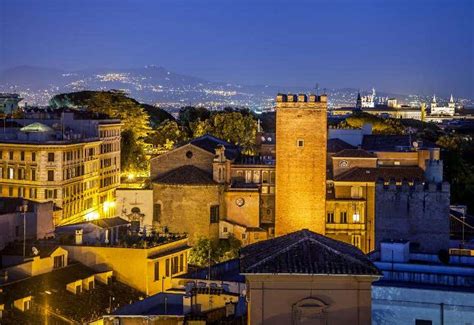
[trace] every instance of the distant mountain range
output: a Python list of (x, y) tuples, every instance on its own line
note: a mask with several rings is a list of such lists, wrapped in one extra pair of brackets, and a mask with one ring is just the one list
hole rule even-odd
[[(152, 66), (130, 69), (108, 69), (104, 68), (73, 71), (67, 71), (51, 68), (46, 68), (30, 66), (20, 66), (5, 70), (0, 73), (0, 92), (19, 93), (29, 105), (47, 105), (50, 98), (59, 93), (87, 90), (107, 90), (114, 89), (123, 90), (138, 101), (169, 109), (177, 108), (186, 105), (201, 105), (211, 108), (218, 108), (228, 106), (239, 106), (248, 107), (255, 110), (262, 110), (272, 107), (275, 96), (279, 91), (288, 92), (311, 92), (315, 90), (292, 86), (287, 87), (264, 85), (244, 85), (221, 82), (212, 82), (200, 78), (174, 73), (162, 67)], [(351, 106), (355, 104), (358, 89), (348, 88), (342, 89), (326, 89), (329, 99), (329, 107)], [(405, 103), (427, 99), (414, 95), (405, 95), (385, 93), (378, 93), (382, 96), (394, 97)]]

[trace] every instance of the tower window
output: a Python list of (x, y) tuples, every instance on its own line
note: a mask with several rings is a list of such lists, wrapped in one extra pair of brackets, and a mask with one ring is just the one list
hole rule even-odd
[(189, 159), (191, 159), (193, 156), (193, 152), (191, 151), (187, 151), (186, 153), (186, 157)]
[(297, 147), (304, 147), (304, 140), (302, 139), (298, 139), (297, 142)]

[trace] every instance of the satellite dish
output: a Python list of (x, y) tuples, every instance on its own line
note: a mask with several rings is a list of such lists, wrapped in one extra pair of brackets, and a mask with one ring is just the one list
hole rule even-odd
[(33, 255), (35, 255), (35, 256), (39, 254), (39, 250), (35, 247), (33, 245), (32, 250)]
[(414, 141), (412, 144), (414, 148), (418, 148), (419, 145), (417, 141)]

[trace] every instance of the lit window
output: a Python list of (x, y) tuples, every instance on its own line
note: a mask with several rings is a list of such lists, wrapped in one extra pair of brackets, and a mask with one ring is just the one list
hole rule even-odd
[(304, 147), (304, 140), (302, 139), (298, 139), (297, 142), (297, 147)]
[(356, 213), (353, 214), (353, 222), (355, 223), (359, 223), (360, 221), (360, 214), (356, 212)]
[(400, 161), (394, 161), (394, 165), (398, 165), (396, 166), (400, 165)]
[(14, 168), (10, 167), (8, 169), (8, 179), (14, 179)]

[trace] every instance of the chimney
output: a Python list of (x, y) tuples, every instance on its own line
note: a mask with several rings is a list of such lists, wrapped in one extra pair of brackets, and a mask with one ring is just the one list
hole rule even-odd
[(83, 230), (81, 229), (77, 229), (75, 232), (75, 244), (78, 245), (82, 245), (83, 243)]

